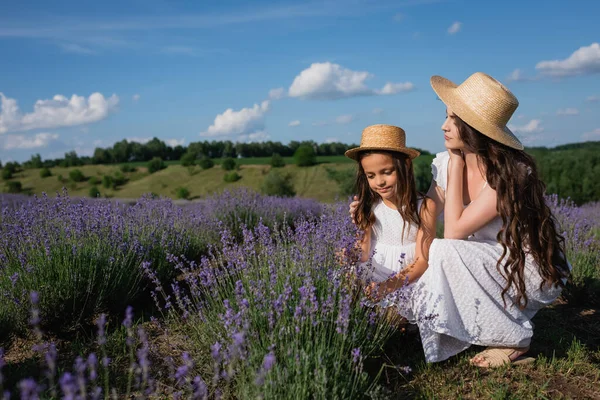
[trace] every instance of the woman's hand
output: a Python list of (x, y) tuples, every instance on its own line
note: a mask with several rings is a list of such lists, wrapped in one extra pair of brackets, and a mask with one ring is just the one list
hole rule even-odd
[(450, 166), (455, 165), (464, 166), (465, 160), (463, 151), (459, 149), (448, 149), (448, 153), (450, 157)]
[(356, 224), (355, 218), (354, 218), (356, 210), (358, 207), (359, 202), (357, 196), (355, 196), (354, 195), (353, 200), (349, 207), (349, 211), (351, 219), (353, 224)]

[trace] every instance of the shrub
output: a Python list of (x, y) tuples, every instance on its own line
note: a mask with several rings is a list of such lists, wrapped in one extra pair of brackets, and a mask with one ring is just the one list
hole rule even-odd
[(97, 185), (101, 183), (101, 181), (97, 176), (93, 176), (89, 178), (88, 182), (93, 186)]
[(10, 181), (6, 183), (8, 193), (21, 193), (22, 191), (22, 185), (20, 181)]
[(235, 171), (230, 171), (224, 175), (224, 181), (229, 183), (238, 181), (242, 177)]
[(134, 172), (137, 170), (136, 167), (133, 166), (129, 164), (122, 164), (120, 167), (120, 171), (124, 173), (133, 172)]
[(277, 171), (273, 170), (265, 177), (261, 186), (261, 192), (266, 195), (284, 197), (293, 197), (296, 193), (292, 181), (292, 176), (289, 174), (282, 175)]
[(80, 182), (85, 181), (86, 178), (82, 171), (78, 169), (75, 169), (69, 172), (69, 174), (70, 180), (74, 182)]
[(95, 186), (90, 187), (89, 192), (89, 197), (95, 198), (100, 197), (100, 192), (97, 187), (97, 186), (93, 185)]
[(148, 166), (148, 170), (151, 174), (161, 170), (167, 168), (167, 167), (163, 160), (159, 157), (154, 157), (153, 159), (149, 161)]
[(332, 168), (326, 168), (327, 177), (334, 181), (338, 184), (340, 194), (347, 196), (354, 194), (354, 189), (356, 178), (356, 171), (352, 168), (348, 168), (340, 170), (330, 169)]
[(65, 180), (62, 174), (60, 174), (57, 176), (57, 180), (62, 183), (66, 182), (65, 181)]
[(127, 181), (127, 178), (121, 172), (117, 171), (114, 175), (113, 177), (112, 188), (115, 189), (120, 186), (124, 185)]
[(299, 146), (294, 155), (294, 160), (297, 165), (302, 167), (307, 166), (311, 166), (316, 164), (316, 154), (312, 146), (307, 144)]
[(108, 175), (104, 175), (102, 179), (102, 184), (105, 188), (109, 188), (113, 187), (113, 184), (114, 180), (112, 176)]
[(221, 165), (222, 168), (227, 171), (231, 171), (235, 169), (237, 165), (237, 164), (234, 158), (229, 157), (224, 159), (223, 158)]
[(190, 191), (186, 188), (184, 187), (180, 187), (176, 189), (176, 198), (179, 199), (188, 199), (190, 195)]
[(49, 168), (48, 168), (45, 167), (40, 170), (40, 177), (43, 178), (49, 177), (53, 175), (52, 174)]
[(214, 162), (212, 159), (208, 158), (201, 158), (203, 159), (199, 160), (198, 165), (203, 169), (209, 169), (213, 167), (214, 166)]
[(180, 161), (181, 165), (186, 167), (189, 166), (194, 165), (196, 159), (195, 154), (191, 153), (188, 152), (188, 153), (183, 154), (180, 159)]
[(2, 177), (4, 180), (8, 180), (12, 179), (13, 175), (13, 172), (9, 169), (5, 167), (2, 171)]
[(285, 162), (283, 158), (280, 154), (276, 153), (275, 152), (272, 156), (270, 164), (272, 168), (280, 168), (285, 166)]

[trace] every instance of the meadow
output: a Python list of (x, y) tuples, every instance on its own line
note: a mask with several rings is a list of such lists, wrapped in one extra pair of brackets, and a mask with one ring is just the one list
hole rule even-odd
[(398, 325), (397, 320), (365, 305), (363, 295), (347, 273), (355, 261), (352, 250), (357, 232), (347, 217), (347, 201), (324, 203), (312, 199), (267, 197), (245, 188), (226, 190), (180, 207), (167, 198), (143, 196), (132, 206), (112, 199), (80, 199), (67, 195), (31, 197), (7, 194), (0, 196), (1, 213), (0, 236), (0, 291), (0, 338), (3, 348), (0, 359), (0, 393), (10, 390), (14, 398), (263, 398), (267, 399), (430, 398), (594, 398), (600, 396), (600, 317), (597, 310), (600, 299), (600, 203), (578, 206), (554, 197), (548, 199), (565, 232), (573, 275), (560, 300), (534, 317), (536, 328), (531, 353), (537, 357), (535, 364), (484, 371), (467, 365), (476, 348), (440, 364), (425, 365), (418, 334), (412, 326)]

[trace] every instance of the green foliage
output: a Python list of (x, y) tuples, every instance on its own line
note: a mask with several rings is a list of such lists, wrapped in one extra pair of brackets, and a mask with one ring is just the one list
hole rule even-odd
[(98, 188), (94, 185), (95, 186), (90, 187), (88, 194), (89, 194), (89, 197), (95, 198), (100, 197), (100, 192)]
[(10, 182), (6, 182), (7, 192), (10, 193), (21, 193), (22, 191), (22, 185), (20, 181), (8, 181)]
[(52, 174), (49, 168), (48, 168), (45, 167), (40, 170), (40, 177), (43, 178), (49, 177), (53, 175)]
[(190, 191), (185, 187), (178, 187), (175, 192), (177, 200), (178, 199), (188, 199), (190, 195)]
[(82, 182), (86, 180), (86, 178), (82, 171), (78, 169), (74, 169), (69, 172), (69, 177), (71, 181), (76, 182)]
[(160, 157), (154, 157), (148, 164), (148, 170), (151, 174), (166, 168), (168, 167)]
[(5, 167), (2, 171), (2, 179), (7, 180), (8, 180), (12, 179), (13, 175), (13, 173), (10, 169)]
[(102, 183), (103, 187), (108, 188), (114, 187), (113, 186), (114, 180), (112, 176), (108, 175), (104, 175), (102, 179)]
[(294, 154), (294, 159), (296, 164), (301, 167), (316, 165), (316, 154), (313, 146), (306, 144), (307, 145), (302, 145), (298, 147)]
[(123, 173), (135, 172), (137, 170), (133, 165), (129, 164), (122, 164), (120, 167), (120, 171)]
[(224, 181), (230, 183), (238, 181), (242, 177), (235, 171), (230, 171), (224, 175)]
[(356, 177), (356, 172), (355, 168), (346, 168), (339, 170), (331, 168), (325, 168), (328, 178), (334, 181), (338, 184), (340, 194), (345, 196), (349, 196), (353, 194), (355, 185)]
[(60, 174), (57, 176), (57, 180), (62, 183), (66, 182), (65, 181), (65, 180), (62, 174)]
[(198, 165), (204, 170), (212, 168), (214, 166), (214, 162), (212, 159), (208, 158), (203, 158), (198, 161)]
[(221, 165), (222, 169), (226, 170), (227, 171), (231, 171), (235, 169), (237, 165), (235, 159), (229, 157), (222, 160)]
[(283, 197), (292, 197), (296, 194), (292, 180), (292, 177), (289, 173), (284, 175), (275, 170), (271, 170), (268, 175), (266, 175), (261, 186), (261, 192), (267, 195)]
[(101, 180), (97, 176), (93, 176), (89, 178), (88, 183), (93, 186), (100, 184), (101, 184)]
[(181, 156), (180, 161), (181, 165), (186, 167), (194, 164), (196, 159), (196, 155), (192, 153), (188, 152)]
[(115, 189), (120, 186), (124, 185), (127, 181), (127, 178), (119, 171), (117, 171), (113, 176), (112, 188)]
[(272, 156), (270, 164), (272, 168), (280, 168), (285, 166), (285, 162), (283, 158), (280, 154), (276, 153), (275, 152)]

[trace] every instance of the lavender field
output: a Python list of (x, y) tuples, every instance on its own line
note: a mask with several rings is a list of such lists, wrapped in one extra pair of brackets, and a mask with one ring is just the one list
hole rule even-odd
[[(266, 197), (247, 190), (236, 190), (183, 206), (174, 205), (169, 199), (144, 197), (132, 206), (109, 200), (72, 199), (65, 193), (55, 197), (1, 196), (0, 253), (0, 345), (0, 393), (6, 398), (143, 398), (304, 399), (397, 398), (398, 390), (409, 390), (412, 397), (426, 396), (424, 373), (439, 377), (419, 360), (420, 349), (413, 333), (403, 331), (388, 317), (365, 305), (363, 296), (349, 277), (354, 258), (339, 255), (351, 253), (357, 233), (347, 215), (347, 203), (323, 204), (307, 199)], [(549, 200), (567, 240), (568, 257), (574, 267), (572, 278), (559, 303), (596, 310), (600, 295), (600, 203), (579, 207), (551, 196)], [(599, 353), (597, 349), (588, 349), (593, 365)], [(404, 358), (408, 348), (417, 356)]]

